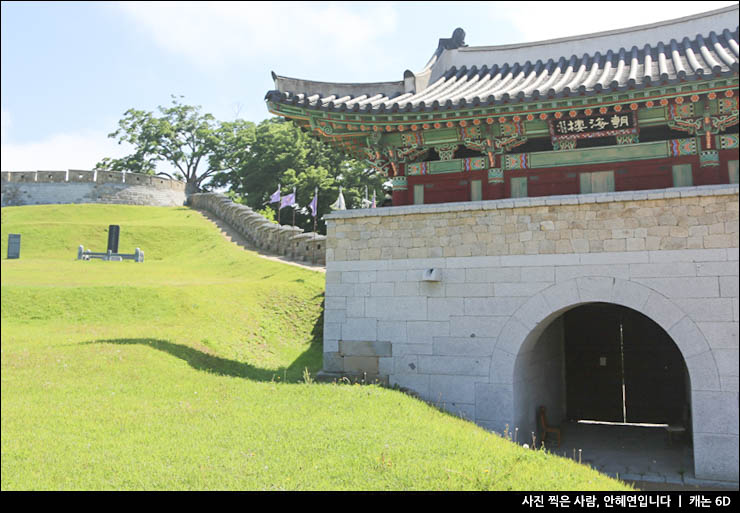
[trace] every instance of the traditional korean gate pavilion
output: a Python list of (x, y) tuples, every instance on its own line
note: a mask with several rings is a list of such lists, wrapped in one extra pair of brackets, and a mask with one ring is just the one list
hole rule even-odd
[(393, 179), (393, 205), (626, 190), (737, 182), (738, 68), (737, 7), (731, 7), (703, 15), (648, 26), (530, 44), (492, 47), (467, 47), (463, 29), (456, 29), (450, 39), (442, 39), (429, 62), (420, 72), (407, 71), (399, 82), (348, 84), (313, 82), (273, 75), (276, 89), (266, 94), (269, 111), (291, 119), (330, 143), (341, 147)]
[(393, 208), (339, 211), (328, 215), (324, 373), (377, 378), (405, 388), (497, 432), (516, 427), (523, 433), (537, 430), (535, 411), (544, 404), (551, 424), (572, 419), (681, 423), (688, 430), (696, 478), (738, 482), (738, 244), (738, 6), (702, 14), (645, 26), (529, 44), (468, 48), (462, 28), (443, 40), (421, 72), (406, 71), (398, 82), (347, 84), (313, 82), (274, 75), (275, 89), (266, 94), (268, 109), (299, 124), (324, 141), (340, 147), (389, 177), (393, 184)]

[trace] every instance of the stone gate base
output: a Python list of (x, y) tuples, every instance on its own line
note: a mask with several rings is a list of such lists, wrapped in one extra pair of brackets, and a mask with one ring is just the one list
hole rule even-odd
[(564, 412), (558, 365), (563, 334), (558, 324), (563, 313), (579, 305), (596, 302), (626, 306), (650, 318), (668, 333), (683, 357), (688, 374), (696, 478), (738, 482), (738, 186), (728, 185), (677, 189), (416, 206), (338, 212), (327, 216), (328, 233), (324, 341), (324, 373), (381, 380), (415, 391), (419, 396), (496, 432), (516, 426), (522, 432), (536, 431), (535, 410), (537, 404), (548, 404), (548, 412)]

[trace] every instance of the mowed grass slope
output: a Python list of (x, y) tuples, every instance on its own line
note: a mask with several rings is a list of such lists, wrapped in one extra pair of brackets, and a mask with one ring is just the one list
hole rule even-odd
[[(629, 489), (624, 485), (566, 459), (517, 447), (497, 436), (402, 393), (373, 385), (316, 384), (303, 379), (306, 371), (312, 376), (321, 368), (323, 274), (267, 260), (228, 242), (201, 214), (188, 209), (97, 205), (7, 207), (2, 209), (2, 489), (101, 489), (458, 490)], [(78, 245), (104, 252), (109, 224), (121, 225), (120, 252), (145, 251), (145, 263), (75, 261)], [(21, 260), (6, 260), (8, 233), (22, 233)]]

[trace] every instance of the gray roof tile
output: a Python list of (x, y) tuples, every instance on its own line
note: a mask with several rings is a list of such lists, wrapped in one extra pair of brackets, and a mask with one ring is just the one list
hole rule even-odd
[[(617, 48), (596, 47), (599, 43), (629, 36), (636, 42), (643, 30), (645, 35), (669, 34), (661, 24), (572, 38), (573, 48), (582, 48), (586, 40), (593, 51), (546, 60), (495, 63), (482, 61), (469, 65), (455, 65), (455, 58), (468, 62), (473, 58), (532, 55), (532, 47), (543, 46), (542, 42), (514, 47), (479, 47), (467, 48), (464, 44), (464, 31), (457, 29), (452, 39), (442, 39), (427, 68), (418, 74), (407, 71), (403, 77), (415, 80), (425, 74), (431, 74), (432, 82), (418, 81), (422, 86), (419, 91), (409, 90), (404, 81), (363, 84), (337, 84), (306, 81), (273, 75), (277, 89), (267, 93), (266, 100), (331, 111), (380, 112), (412, 112), (449, 109), (509, 102), (525, 103), (542, 98), (559, 98), (574, 95), (589, 95), (684, 81), (700, 80), (709, 76), (737, 76), (740, 58), (737, 24), (734, 30), (721, 26), (704, 34), (691, 32), (693, 20), (698, 28), (706, 28), (708, 20), (737, 20), (737, 6), (662, 24), (672, 29), (675, 37), (646, 44), (640, 49), (635, 45)], [(569, 39), (552, 41), (564, 48)], [(677, 30), (683, 30), (686, 35), (680, 40)], [(445, 61), (448, 68), (439, 68)]]

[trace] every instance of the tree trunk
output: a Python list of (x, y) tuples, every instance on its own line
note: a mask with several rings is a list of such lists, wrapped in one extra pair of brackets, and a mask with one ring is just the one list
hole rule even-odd
[(188, 181), (187, 183), (186, 181), (186, 186), (185, 190), (186, 196), (200, 192), (199, 188), (195, 182), (193, 181)]

